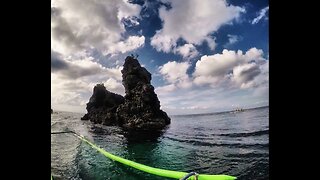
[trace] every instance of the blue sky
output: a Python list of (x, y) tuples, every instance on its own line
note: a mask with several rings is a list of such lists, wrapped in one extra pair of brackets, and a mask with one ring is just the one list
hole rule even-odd
[(91, 95), (94, 84), (103, 82), (108, 90), (124, 95), (124, 89), (121, 83), (121, 69), (126, 56), (132, 54), (138, 54), (140, 63), (152, 74), (152, 81), (161, 103), (161, 108), (171, 114), (179, 114), (202, 113), (228, 110), (240, 107), (245, 108), (268, 105), (269, 93), (269, 41), (268, 31), (269, 27), (268, 18), (269, 6), (268, 1), (210, 0), (160, 0), (152, 1), (134, 0), (129, 2), (124, 0), (97, 1), (91, 0), (84, 1), (78, 0), (53, 0), (51, 11), (51, 102), (53, 109), (68, 111), (85, 112), (85, 105)]

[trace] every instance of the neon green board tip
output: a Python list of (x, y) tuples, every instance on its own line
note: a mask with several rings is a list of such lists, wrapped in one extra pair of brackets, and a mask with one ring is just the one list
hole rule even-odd
[[(186, 176), (189, 173), (185, 172), (175, 171), (156, 168), (148, 166), (128, 160), (114, 155), (108, 152), (103, 149), (98, 147), (94, 144), (85, 139), (83, 136), (78, 136), (80, 135), (75, 134), (78, 138), (85, 142), (105, 156), (113, 160), (123, 164), (137, 169), (145, 172), (151, 174), (164, 177), (176, 179), (180, 179)], [(227, 175), (215, 175), (199, 174), (197, 177), (198, 180), (232, 180), (237, 179), (236, 177)], [(189, 180), (195, 180), (195, 176), (192, 176), (187, 179)]]

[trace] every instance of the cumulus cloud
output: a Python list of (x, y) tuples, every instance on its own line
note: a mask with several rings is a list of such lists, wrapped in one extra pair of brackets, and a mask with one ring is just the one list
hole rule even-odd
[(51, 71), (55, 73), (59, 73), (62, 77), (69, 79), (76, 79), (81, 77), (95, 75), (95, 74), (99, 74), (105, 71), (109, 70), (101, 66), (102, 65), (95, 62), (94, 62), (89, 58), (78, 60), (69, 61), (61, 59), (63, 57), (56, 52), (52, 51), (51, 54)]
[(92, 94), (93, 87), (98, 83), (104, 83), (107, 89), (115, 93), (124, 94), (124, 89), (122, 85), (121, 71), (122, 67), (111, 61), (112, 58), (116, 63), (117, 57), (113, 57), (106, 59), (107, 55), (112, 55), (132, 51), (144, 45), (145, 37), (139, 34), (133, 35), (129, 35), (126, 31), (125, 27), (139, 25), (139, 14), (141, 9), (140, 5), (132, 4), (125, 0), (112, 0), (108, 1), (100, 0), (88, 0), (84, 1), (80, 0), (53, 0), (51, 10), (51, 45), (52, 49), (51, 58), (51, 99), (53, 107), (67, 107), (71, 109), (73, 107), (82, 108), (85, 112), (85, 105)]
[(117, 43), (113, 46), (112, 46), (107, 50), (108, 54), (113, 54), (121, 52), (122, 53), (129, 52), (143, 46), (145, 42), (145, 37), (143, 36), (130, 36), (129, 38), (124, 41), (121, 41)]
[[(195, 63), (195, 67), (191, 76), (189, 76), (187, 72), (192, 65), (187, 62), (181, 62), (171, 61), (159, 67), (159, 72), (166, 81), (167, 84), (156, 88), (157, 92), (164, 94), (168, 94), (176, 92), (177, 90), (188, 89), (200, 89), (205, 87), (208, 88), (207, 85), (212, 88), (233, 89), (251, 89), (249, 88), (261, 89), (258, 91), (262, 92), (268, 89), (268, 77), (269, 73), (268, 68), (268, 61), (263, 57), (263, 53), (262, 49), (252, 48), (244, 53), (241, 51), (223, 50), (222, 54), (206, 55), (203, 56)], [(257, 89), (256, 95), (259, 94)]]
[(183, 62), (179, 63), (175, 61), (169, 61), (169, 62), (158, 68), (160, 69), (159, 72), (170, 82), (175, 82), (181, 79), (187, 79), (188, 77), (187, 73), (186, 72), (190, 65), (186, 62)]
[[(159, 70), (160, 74), (164, 76), (165, 80), (170, 83), (175, 85), (177, 87), (182, 88), (186, 88), (191, 87), (192, 83), (187, 73), (187, 71), (190, 66), (190, 64), (186, 62), (181, 62), (181, 63), (174, 61), (169, 61), (169, 62), (159, 67)], [(173, 88), (174, 87), (166, 86), (168, 87), (164, 87), (163, 90), (172, 90)]]
[(199, 53), (194, 45), (190, 44), (185, 44), (185, 45), (178, 47), (174, 50), (174, 52), (179, 54), (182, 55), (183, 58), (190, 59), (196, 57)]
[(162, 51), (166, 53), (167, 53), (171, 52), (172, 48), (176, 47), (176, 39), (172, 38), (168, 35), (166, 35), (163, 33), (158, 33), (161, 31), (157, 31), (156, 35), (151, 38), (151, 45), (158, 51)]
[[(128, 1), (122, 0), (115, 1), (91, 0), (81, 1), (83, 0), (54, 0), (52, 4), (51, 15), (51, 39), (52, 47), (54, 50), (66, 55), (88, 48), (96, 48), (106, 54), (117, 52), (127, 52), (142, 46), (144, 42), (144, 37), (140, 36), (138, 41), (135, 36), (126, 38), (122, 35), (125, 33), (125, 22), (129, 22), (132, 24), (138, 24), (138, 19), (141, 8), (139, 5), (129, 3)], [(116, 47), (124, 48), (122, 50), (115, 51)], [(124, 40), (123, 44), (119, 43)]]
[(253, 86), (253, 80), (256, 76), (260, 74), (261, 71), (259, 67), (256, 63), (252, 63), (248, 64), (245, 64), (237, 66), (233, 68), (233, 75), (232, 77), (235, 82), (242, 88), (247, 88)]
[(237, 52), (233, 51), (223, 50), (222, 54), (218, 54), (207, 56), (209, 55), (202, 56), (201, 59), (196, 62), (195, 71), (193, 74), (195, 78), (195, 80), (194, 80), (196, 84), (208, 83), (212, 83), (219, 79), (223, 77), (231, 71), (233, 67), (243, 62), (244, 58), (241, 50)]
[[(199, 85), (208, 84), (213, 84), (225, 81), (235, 76), (235, 72), (238, 73), (235, 81), (240, 83), (240, 79), (249, 81), (252, 80), (250, 77), (257, 74), (256, 66), (252, 64), (246, 65), (249, 63), (259, 62), (265, 60), (263, 57), (263, 51), (256, 48), (251, 48), (244, 54), (241, 50), (235, 51), (223, 50), (222, 54), (216, 54), (208, 56), (206, 55), (201, 57), (201, 59), (196, 62), (195, 70), (193, 74), (194, 79), (194, 83)], [(251, 72), (251, 76), (246, 73)], [(250, 70), (253, 70), (252, 73)]]
[(163, 21), (163, 25), (162, 29), (158, 30), (155, 35), (151, 39), (151, 44), (157, 51), (170, 52), (176, 47), (178, 39), (181, 38), (189, 44), (199, 45), (206, 41), (211, 49), (214, 49), (216, 45), (215, 43), (215, 39), (209, 35), (217, 31), (221, 26), (225, 24), (230, 23), (234, 20), (240, 17), (241, 12), (245, 12), (245, 9), (237, 6), (230, 5), (224, 0), (200, 0), (202, 1), (194, 0), (166, 0), (165, 2), (171, 4), (171, 9), (166, 9), (168, 8), (162, 6), (159, 10), (159, 18)]
[(155, 90), (157, 94), (166, 94), (170, 92), (172, 92), (177, 89), (176, 85), (174, 84), (168, 84), (170, 85), (161, 86), (156, 88)]
[[(89, 59), (85, 59), (81, 60), (75, 60), (71, 62), (64, 60), (59, 61), (67, 65), (62, 68), (53, 68), (51, 72), (52, 75), (55, 75), (56, 79), (58, 78), (61, 82), (74, 82), (80, 80), (82, 85), (85, 81), (86, 86), (82, 86), (82, 90), (83, 88), (88, 86), (92, 88), (97, 83), (106, 83), (107, 87), (116, 90), (120, 90), (119, 85), (121, 85), (122, 76), (121, 71), (122, 67), (119, 66), (111, 68), (106, 68), (102, 66), (98, 63), (94, 62)], [(51, 83), (55, 86), (55, 83), (61, 84), (57, 82), (59, 81), (55, 81)]]
[(266, 14), (269, 9), (269, 6), (266, 7), (262, 9), (258, 12), (258, 16), (252, 20), (251, 24), (257, 24), (260, 20), (264, 18), (265, 19), (267, 19)]

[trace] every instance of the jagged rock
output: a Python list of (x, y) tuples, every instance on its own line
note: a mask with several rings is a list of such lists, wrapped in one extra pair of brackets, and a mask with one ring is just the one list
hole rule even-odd
[(94, 87), (93, 92), (93, 94), (90, 99), (88, 103), (86, 108), (88, 113), (84, 115), (81, 119), (82, 120), (89, 120), (95, 123), (97, 123), (107, 125), (116, 125), (117, 123), (116, 108), (117, 110), (118, 105), (124, 102), (124, 98), (120, 95), (111, 92), (107, 90), (103, 84), (98, 84)]
[(118, 125), (129, 131), (148, 131), (150, 132), (163, 130), (166, 125), (170, 124), (170, 119), (166, 113), (160, 109), (160, 102), (154, 91), (154, 88), (151, 84), (151, 75), (145, 68), (141, 66), (137, 59), (132, 56), (128, 56), (125, 60), (124, 66), (122, 71), (122, 83), (125, 88), (125, 97), (108, 91), (103, 84), (97, 84), (94, 88), (93, 93), (86, 107), (88, 113), (81, 118), (83, 120), (89, 120), (95, 123), (110, 125)]
[(170, 119), (164, 111), (160, 110), (160, 102), (157, 96), (154, 91), (154, 87), (150, 83), (151, 79), (151, 75), (145, 68), (141, 66), (137, 59), (130, 56), (128, 56), (125, 61), (123, 70), (122, 71), (122, 82), (125, 88), (125, 99), (124, 103), (119, 105), (117, 109), (118, 123), (124, 128), (128, 130), (144, 130), (150, 131), (159, 130), (163, 129), (166, 125), (170, 123)]

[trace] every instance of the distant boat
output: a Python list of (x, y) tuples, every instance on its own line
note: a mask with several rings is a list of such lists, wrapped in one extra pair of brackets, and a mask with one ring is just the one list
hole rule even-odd
[(237, 109), (234, 111), (241, 112), (245, 110), (242, 108), (238, 108), (240, 109)]
[(236, 109), (230, 112), (231, 113), (243, 112), (245, 110), (242, 108), (236, 108)]

